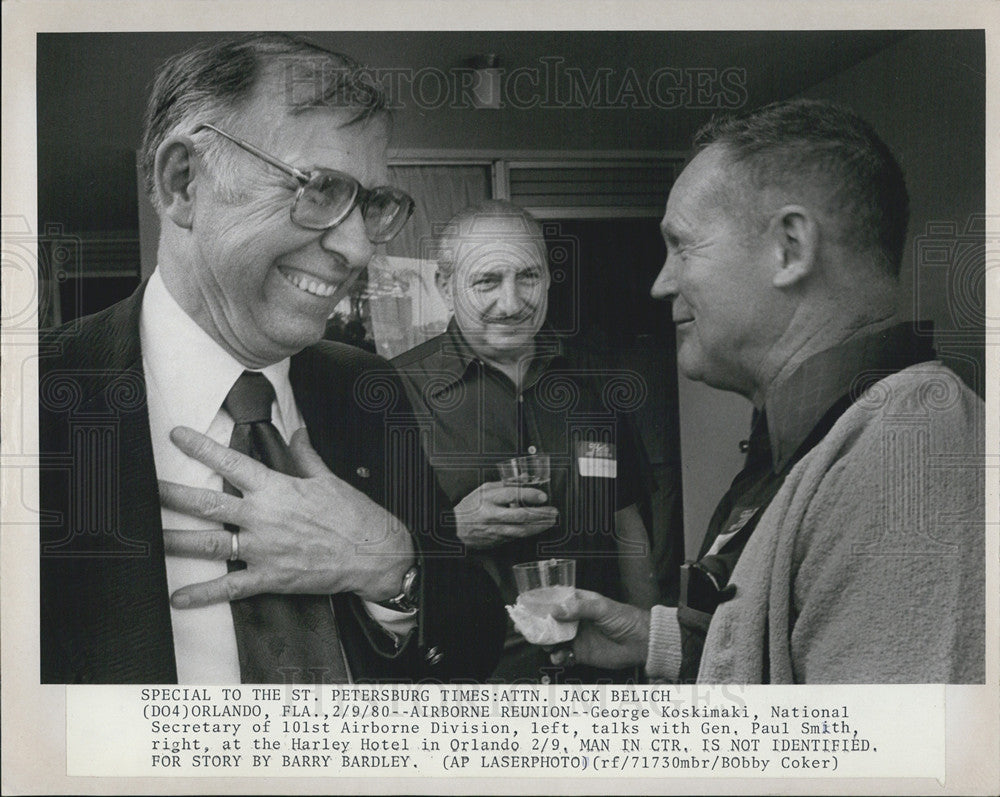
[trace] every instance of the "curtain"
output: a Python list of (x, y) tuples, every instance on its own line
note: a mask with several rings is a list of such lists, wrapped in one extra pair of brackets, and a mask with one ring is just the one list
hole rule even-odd
[(449, 314), (434, 284), (436, 263), (429, 258), (431, 243), (439, 228), (460, 210), (490, 197), (490, 166), (478, 165), (390, 166), (390, 179), (392, 184), (406, 191), (414, 198), (416, 206), (413, 216), (398, 236), (386, 245), (384, 255), (377, 256), (369, 268), (364, 294), (375, 347), (380, 355), (391, 358), (441, 332), (447, 324)]
[(490, 197), (490, 166), (484, 165), (390, 166), (390, 177), (392, 184), (409, 193), (415, 200), (416, 208), (409, 222), (395, 239), (387, 244), (386, 253), (391, 256), (419, 258), (428, 251), (430, 241), (435, 231), (435, 225), (440, 226), (465, 207), (478, 203)]

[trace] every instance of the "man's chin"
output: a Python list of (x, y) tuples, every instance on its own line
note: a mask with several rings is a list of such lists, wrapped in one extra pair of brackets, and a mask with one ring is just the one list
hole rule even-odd
[(677, 363), (678, 369), (682, 376), (693, 381), (705, 381), (704, 364), (699, 358), (690, 352), (685, 350), (685, 346), (681, 345), (677, 352)]
[[(317, 343), (323, 339), (326, 329), (325, 319), (321, 324), (313, 320), (307, 322), (302, 322), (274, 331), (261, 342), (261, 349), (267, 349), (266, 358), (273, 362), (277, 362)], [(262, 350), (260, 354), (265, 355)]]
[(487, 347), (496, 352), (514, 354), (531, 347), (533, 338), (522, 333), (508, 335), (504, 334), (492, 334), (488, 335), (485, 342)]

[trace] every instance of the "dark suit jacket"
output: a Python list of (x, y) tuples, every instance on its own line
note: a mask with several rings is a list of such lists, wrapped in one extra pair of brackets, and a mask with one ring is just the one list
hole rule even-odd
[[(157, 485), (148, 420), (138, 327), (143, 285), (132, 297), (104, 311), (40, 336), (41, 680), (48, 683), (162, 683), (177, 682)], [(334, 598), (342, 642), (355, 680), (416, 680), (483, 679), (492, 671), (502, 647), (504, 620), (502, 604), (489, 576), (464, 560), (455, 539), (449, 504), (435, 486), (401, 387), (386, 361), (353, 347), (323, 342), (291, 358), (290, 381), (314, 447), (334, 473), (400, 517), (410, 529), (421, 555), (422, 577), (419, 626), (397, 650), (394, 641), (367, 615), (356, 596), (342, 593)]]

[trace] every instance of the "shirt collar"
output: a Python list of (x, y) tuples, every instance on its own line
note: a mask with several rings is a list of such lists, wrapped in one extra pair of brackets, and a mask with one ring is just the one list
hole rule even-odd
[(788, 377), (769, 391), (764, 406), (774, 471), (780, 471), (819, 421), (835, 402), (849, 392), (856, 395), (875, 381), (917, 363), (935, 359), (930, 336), (916, 336), (913, 322), (905, 322), (849, 341), (816, 354), (806, 360)]
[[(157, 269), (150, 278), (144, 295), (140, 319), (140, 335), (145, 375), (151, 389), (168, 398), (171, 426), (184, 425), (204, 433), (214, 419), (230, 389), (245, 368), (202, 329), (180, 306), (170, 293)], [(294, 421), (294, 398), (288, 376), (290, 362), (287, 358), (260, 370), (274, 386), (280, 418), (275, 420), (285, 428)]]
[[(436, 392), (440, 392), (464, 377), (470, 365), (477, 362), (485, 364), (472, 349), (460, 330), (453, 316), (449, 322), (436, 352), (427, 360), (434, 369), (445, 373), (448, 378), (439, 385)], [(564, 356), (564, 343), (561, 337), (557, 335), (545, 324), (536, 336), (535, 341), (536, 348), (523, 389), (531, 387), (556, 359)]]

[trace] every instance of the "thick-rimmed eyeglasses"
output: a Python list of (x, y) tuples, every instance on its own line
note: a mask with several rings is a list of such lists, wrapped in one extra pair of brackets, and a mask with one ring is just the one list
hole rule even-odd
[(370, 189), (365, 188), (351, 175), (334, 170), (318, 168), (309, 172), (305, 172), (210, 124), (202, 124), (193, 129), (192, 134), (206, 128), (222, 136), (246, 151), (297, 180), (300, 184), (290, 211), (292, 221), (301, 227), (312, 230), (328, 230), (341, 223), (349, 216), (356, 206), (360, 206), (367, 236), (372, 243), (385, 243), (397, 235), (414, 210), (414, 201), (407, 193), (390, 186), (380, 186)]

